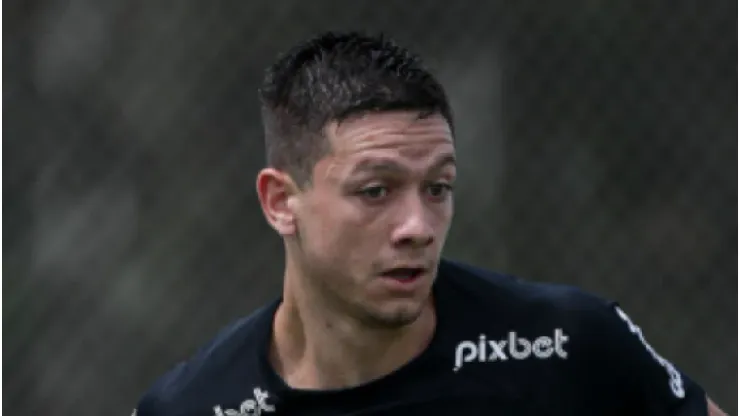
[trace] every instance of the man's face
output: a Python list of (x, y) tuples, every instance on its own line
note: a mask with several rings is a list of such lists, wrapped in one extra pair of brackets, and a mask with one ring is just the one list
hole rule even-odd
[(429, 295), (453, 213), (451, 186), (455, 179), (454, 147), (449, 125), (443, 117), (436, 115), (421, 119), (415, 112), (392, 112), (371, 114), (328, 125), (325, 132), (333, 151), (315, 165), (312, 175), (312, 185), (298, 196), (295, 214), (300, 262), (312, 284), (330, 301), (340, 304), (350, 313), (372, 324), (389, 327), (410, 323), (418, 317)]

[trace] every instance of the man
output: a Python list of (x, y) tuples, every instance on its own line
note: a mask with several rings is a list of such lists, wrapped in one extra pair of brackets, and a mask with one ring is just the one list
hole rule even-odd
[(641, 331), (617, 305), (570, 287), (531, 283), (439, 258), (453, 214), (452, 191), (456, 177), (453, 116), (443, 88), (413, 54), (382, 37), (327, 33), (293, 48), (270, 68), (260, 92), (268, 162), (255, 181), (264, 217), (284, 240), (286, 257), (282, 297), (222, 331), (215, 340), (157, 381), (137, 406), (138, 416), (213, 415), (405, 415), (428, 414), (493, 415), (721, 415), (702, 389), (648, 345)]

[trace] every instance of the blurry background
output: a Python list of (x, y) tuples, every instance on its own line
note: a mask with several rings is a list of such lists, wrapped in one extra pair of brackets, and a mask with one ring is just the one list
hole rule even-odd
[(128, 414), (153, 379), (189, 354), (229, 321), (246, 314), (280, 292), (283, 246), (260, 215), (253, 184), (264, 157), (256, 94), (264, 67), (291, 44), (324, 29), (360, 28), (385, 31), (425, 56), (446, 86), (458, 115), (460, 175), (456, 217), (446, 255), (534, 280), (570, 283), (620, 301), (657, 349), (700, 382), (726, 411), (737, 414), (737, 83), (736, 2), (688, 0), (616, 1), (573, 0), (473, 1), (257, 1), (29, 0), (4, 2), (3, 79), (3, 261), (4, 409), (11, 414)]

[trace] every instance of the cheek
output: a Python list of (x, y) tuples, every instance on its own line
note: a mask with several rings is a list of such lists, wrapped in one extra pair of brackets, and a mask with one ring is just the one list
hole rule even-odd
[(315, 249), (322, 257), (339, 260), (346, 259), (347, 255), (362, 241), (362, 221), (352, 209), (340, 201), (330, 204), (319, 204), (306, 213), (303, 219), (307, 243)]
[(382, 251), (384, 242), (388, 241), (386, 227), (388, 220), (376, 215), (370, 215), (365, 212), (358, 212), (353, 210), (340, 212), (337, 210), (327, 217), (326, 233), (322, 236), (324, 245), (323, 249), (332, 252), (326, 257), (345, 270), (354, 270), (358, 272), (365, 269), (375, 262)]
[(433, 222), (433, 226), (437, 229), (447, 229), (449, 226), (453, 216), (454, 210), (454, 204), (451, 198), (443, 202), (439, 203), (430, 204), (429, 211), (430, 218)]
[(453, 217), (454, 211), (454, 203), (451, 201), (449, 201), (440, 208), (439, 219), (441, 226), (445, 231), (449, 229)]

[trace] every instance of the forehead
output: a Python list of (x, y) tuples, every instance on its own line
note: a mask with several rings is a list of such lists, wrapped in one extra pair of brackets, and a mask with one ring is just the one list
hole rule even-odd
[(449, 124), (441, 115), (435, 114), (422, 118), (418, 112), (388, 112), (384, 113), (371, 113), (349, 119), (342, 122), (334, 122), (329, 124), (326, 129), (326, 134), (333, 151), (333, 155), (337, 157), (350, 157), (354, 155), (373, 153), (377, 151), (387, 151), (414, 158), (441, 151), (448, 151), (453, 148), (453, 139)]

